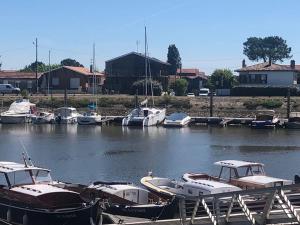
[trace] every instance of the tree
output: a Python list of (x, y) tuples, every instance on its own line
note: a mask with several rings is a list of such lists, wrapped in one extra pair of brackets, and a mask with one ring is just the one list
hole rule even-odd
[(73, 59), (68, 58), (63, 60), (59, 63), (63, 66), (68, 66), (81, 67), (85, 67), (77, 61)]
[[(145, 87), (146, 81), (144, 78), (143, 80), (139, 80), (135, 82), (132, 84), (130, 93), (135, 95), (137, 90), (138, 94), (143, 95), (145, 94)], [(152, 83), (153, 91), (153, 95), (158, 96), (160, 96), (162, 92), (162, 86), (160, 82), (153, 80)], [(148, 80), (147, 83), (147, 91), (148, 95), (151, 95), (151, 81)]]
[(243, 52), (249, 59), (249, 60), (256, 61), (262, 60), (265, 62), (274, 63), (277, 61), (281, 61), (281, 62), (285, 59), (291, 58), (292, 57), (291, 52), (291, 48), (287, 46), (286, 41), (280, 37), (276, 36), (270, 36), (264, 38), (252, 37), (248, 38), (246, 42), (243, 43), (244, 47)]
[(231, 70), (227, 69), (216, 69), (209, 78), (209, 87), (215, 89), (229, 89), (233, 87), (233, 86), (237, 84), (237, 81), (236, 76), (234, 76)]
[[(38, 60), (37, 65), (37, 71), (40, 73), (49, 71), (49, 65), (45, 65), (43, 62), (39, 62)], [(19, 71), (23, 72), (35, 72), (36, 70), (36, 62), (34, 62), (29, 65), (25, 66), (24, 68)], [(50, 64), (51, 70), (61, 67), (59, 66), (61, 65), (56, 64), (52, 64), (51, 66)]]
[(177, 48), (173, 43), (171, 46), (170, 44), (168, 48), (167, 61), (170, 65), (171, 63), (170, 74), (176, 75), (177, 69), (181, 68), (181, 58), (179, 52)]
[(170, 85), (170, 88), (174, 90), (176, 95), (177, 96), (181, 96), (185, 95), (185, 94), (187, 90), (188, 83), (186, 79), (177, 79), (175, 82)]

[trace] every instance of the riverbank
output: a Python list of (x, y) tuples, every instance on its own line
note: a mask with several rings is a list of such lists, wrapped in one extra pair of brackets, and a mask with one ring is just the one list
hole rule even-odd
[[(218, 96), (214, 96), (213, 101), (213, 116), (228, 117), (254, 117), (256, 111), (264, 109), (273, 109), (282, 117), (286, 117), (287, 103), (287, 99), (283, 97), (233, 97), (229, 96), (225, 97)], [(205, 96), (197, 97), (162, 96), (158, 97), (155, 97), (155, 105), (161, 107), (167, 107), (167, 114), (178, 111), (186, 112), (191, 116), (209, 116), (210, 112), (210, 98)], [(105, 116), (125, 116), (135, 105), (135, 97), (127, 95), (99, 95), (97, 98), (98, 112)], [(29, 96), (30, 101), (36, 104), (38, 108), (49, 110), (64, 106), (64, 95), (55, 95), (51, 100), (50, 96), (37, 95), (39, 96)], [(80, 111), (85, 111), (89, 103), (95, 98), (89, 95), (69, 95), (67, 101), (67, 105), (75, 107)], [(21, 97), (19, 96), (0, 96), (0, 103), (2, 107), (1, 111), (6, 110), (12, 102)], [(300, 111), (300, 97), (291, 97), (291, 111)], [(139, 96), (138, 101), (141, 102), (144, 98), (143, 96)]]

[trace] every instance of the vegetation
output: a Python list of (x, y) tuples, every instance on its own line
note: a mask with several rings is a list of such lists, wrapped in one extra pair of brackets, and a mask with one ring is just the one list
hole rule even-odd
[(227, 69), (216, 69), (209, 78), (208, 83), (209, 88), (216, 89), (230, 89), (235, 85), (238, 83), (237, 80), (236, 76), (234, 76), (231, 70)]
[(291, 48), (287, 46), (286, 41), (280, 37), (276, 36), (271, 36), (263, 38), (253, 37), (248, 38), (246, 42), (243, 43), (244, 47), (243, 53), (252, 61), (258, 61), (262, 60), (265, 62), (274, 63), (277, 61), (281, 61), (281, 62), (285, 59), (287, 59), (292, 57), (291, 52)]
[(73, 59), (68, 58), (63, 60), (60, 62), (60, 65), (65, 66), (70, 66), (81, 67), (85, 67), (77, 61)]
[(284, 104), (278, 99), (255, 99), (251, 100), (245, 101), (243, 105), (248, 109), (253, 110), (260, 106), (269, 109), (279, 108)]
[(181, 68), (181, 58), (179, 52), (177, 48), (174, 44), (170, 45), (169, 44), (167, 58), (167, 62), (171, 64), (170, 74), (175, 75), (177, 71), (177, 69)]
[(184, 96), (187, 90), (188, 83), (186, 79), (177, 79), (175, 82), (170, 85), (170, 88), (174, 90), (176, 96)]
[[(42, 62), (37, 61), (39, 62), (35, 63), (37, 62), (30, 63), (32, 64), (26, 66), (21, 70), (19, 71), (24, 72), (35, 72), (36, 70), (36, 65), (37, 65), (37, 70), (39, 73), (44, 72), (50, 71), (49, 70), (49, 65), (46, 65)], [(54, 65), (50, 65), (51, 70), (61, 67), (60, 66), (59, 64), (52, 64)]]
[[(162, 92), (162, 87), (161, 83), (155, 80), (149, 81), (148, 79), (147, 84), (147, 93), (148, 95), (152, 95), (151, 90), (151, 81), (152, 83), (153, 91), (153, 95), (158, 96), (160, 96)], [(132, 94), (136, 94), (137, 93), (141, 95), (144, 95), (146, 91), (145, 89), (146, 85), (146, 80), (144, 79), (142, 80), (140, 80), (133, 83), (131, 89), (130, 93)]]

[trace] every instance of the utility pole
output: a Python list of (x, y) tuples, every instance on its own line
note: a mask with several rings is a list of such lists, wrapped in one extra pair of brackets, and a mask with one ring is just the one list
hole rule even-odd
[(51, 51), (49, 49), (49, 70), (47, 82), (47, 94), (49, 97), (49, 92), (50, 90), (49, 91), (50, 87), (50, 80), (51, 68), (50, 59), (51, 55)]
[(35, 70), (36, 76), (36, 92), (38, 95), (38, 40), (37, 37), (35, 41), (36, 55), (36, 62), (35, 60), (36, 64), (35, 62), (36, 66)]
[(290, 116), (290, 93), (291, 95), (290, 91), (290, 87), (288, 87), (287, 92), (287, 117), (289, 120)]

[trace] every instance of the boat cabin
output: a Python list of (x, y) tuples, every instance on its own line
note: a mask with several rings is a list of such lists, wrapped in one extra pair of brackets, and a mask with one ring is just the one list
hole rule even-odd
[(232, 160), (223, 160), (225, 161), (214, 162), (215, 165), (221, 166), (221, 169), (218, 178), (231, 184), (239, 187), (245, 189), (262, 188), (267, 187), (271, 187), (287, 185), (292, 184), (292, 181), (283, 179), (266, 176), (264, 168), (264, 164), (260, 163), (244, 161)]
[(63, 107), (56, 109), (54, 113), (56, 115), (54, 116), (68, 117), (74, 115), (72, 114), (77, 114), (77, 112), (76, 108), (70, 107)]
[(48, 183), (52, 182), (52, 179), (49, 170), (32, 166), (27, 166), (27, 167), (23, 164), (16, 163), (12, 162), (0, 162), (0, 188), (11, 188), (24, 185), (31, 185), (35, 184)]
[(268, 121), (268, 120), (272, 121), (275, 115), (275, 111), (273, 110), (259, 110), (256, 115), (255, 118), (256, 121)]

